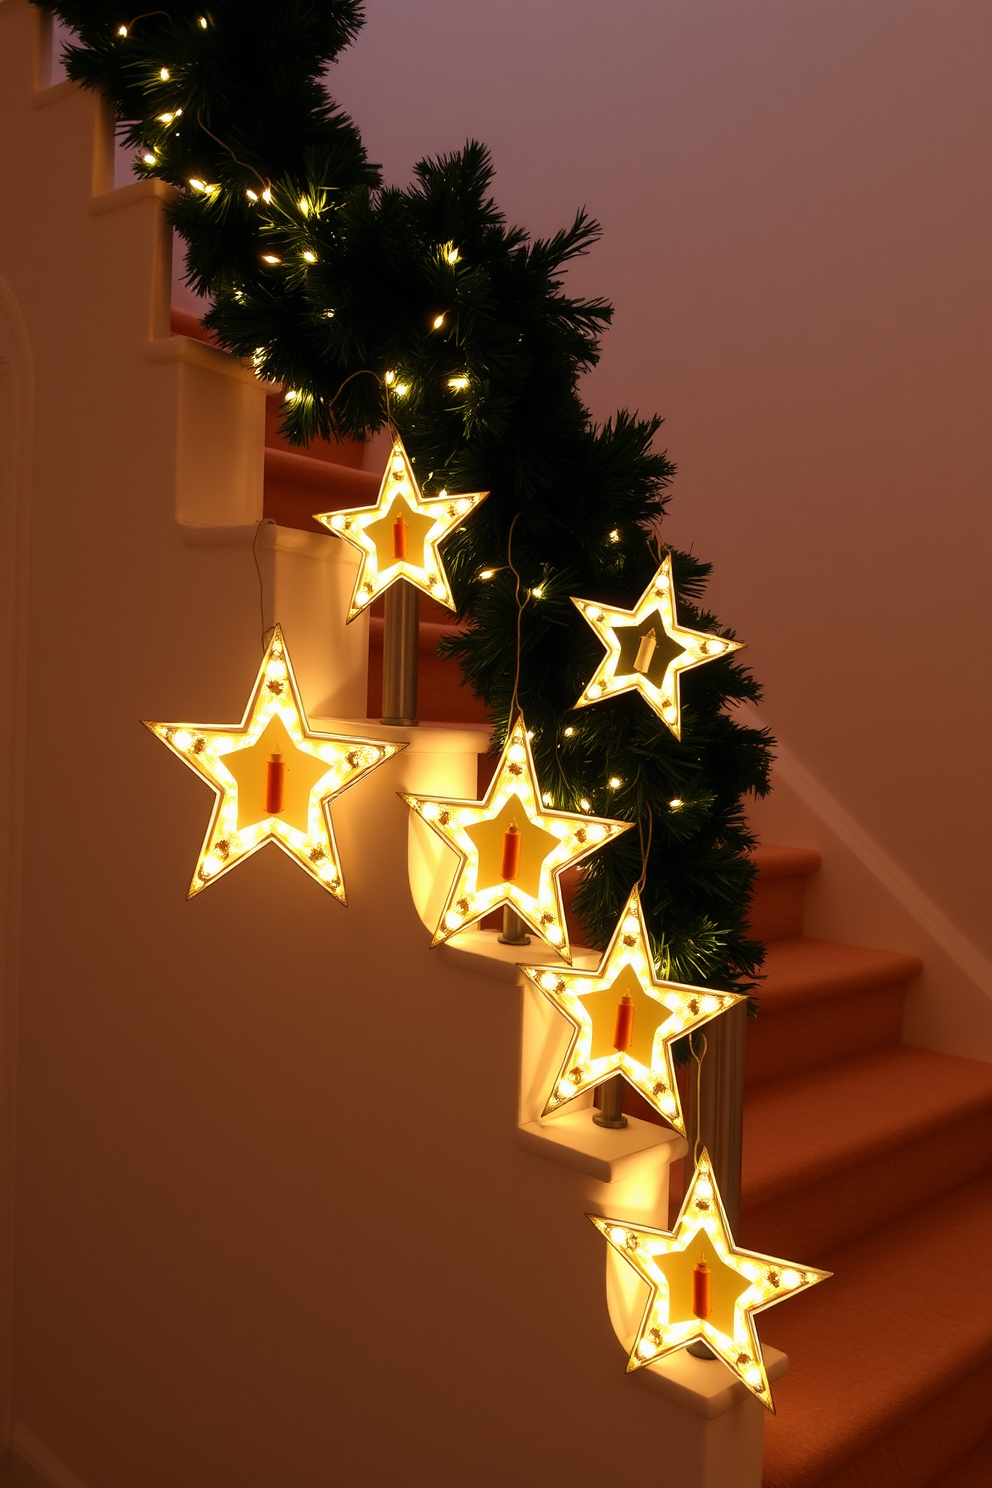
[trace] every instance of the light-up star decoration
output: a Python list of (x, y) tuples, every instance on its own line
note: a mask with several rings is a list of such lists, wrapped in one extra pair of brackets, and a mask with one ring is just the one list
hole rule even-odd
[(319, 514), (314, 518), (358, 549), (362, 557), (347, 620), (351, 621), (396, 581), (403, 578), (442, 605), (452, 610), (456, 607), (437, 545), (484, 499), (488, 491), (451, 496), (444, 492), (436, 498), (424, 499), (401, 439), (395, 438), (375, 506)]
[(768, 1409), (775, 1411), (753, 1315), (826, 1279), (832, 1273), (739, 1249), (734, 1243), (707, 1152), (703, 1149), (673, 1232), (593, 1215), (587, 1216), (649, 1288), (648, 1299), (635, 1336), (627, 1364), (628, 1372), (657, 1361), (695, 1341), (702, 1340)]
[(572, 1024), (572, 1037), (545, 1107), (545, 1115), (618, 1073), (623, 1075), (667, 1122), (684, 1135), (685, 1129), (672, 1056), (672, 1043), (745, 998), (738, 995), (656, 979), (649, 937), (637, 889), (631, 895), (598, 968), (584, 971), (521, 964), (520, 969)]
[(329, 809), (330, 802), (405, 746), (356, 737), (311, 732), (281, 630), (277, 626), (269, 643), (241, 724), (228, 727), (183, 723), (146, 723), (149, 728), (215, 791), (216, 800), (189, 891), (190, 898), (269, 842), (274, 842), (342, 903), (348, 902)]
[(403, 799), (458, 856), (458, 865), (431, 945), (437, 945), (499, 907), (508, 905), (567, 961), (571, 959), (560, 882), (562, 872), (631, 827), (631, 823), (550, 810), (544, 807), (523, 719), (518, 719), (509, 735), (493, 780), (484, 800), (468, 801), (404, 794)]
[(741, 648), (743, 643), (687, 628), (677, 622), (671, 555), (667, 555), (634, 609), (630, 611), (573, 597), (572, 601), (606, 647), (606, 654), (575, 706), (581, 707), (631, 691), (639, 692), (677, 738), (681, 738), (681, 707), (680, 682), (683, 672)]

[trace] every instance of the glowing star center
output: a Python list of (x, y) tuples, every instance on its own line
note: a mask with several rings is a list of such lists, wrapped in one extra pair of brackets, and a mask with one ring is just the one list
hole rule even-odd
[(477, 893), (508, 882), (503, 876), (505, 835), (514, 823), (520, 834), (518, 866), (512, 882), (522, 893), (536, 899), (540, 896), (542, 868), (546, 859), (560, 844), (558, 838), (531, 820), (520, 797), (513, 794), (496, 817), (465, 828), (465, 832), (477, 849), (479, 860), (477, 883)]
[[(621, 651), (616, 667), (616, 676), (634, 676), (639, 670), (654, 687), (661, 687), (671, 663), (685, 654), (685, 648), (681, 646), (668, 634), (660, 611), (656, 610), (641, 621), (630, 625), (618, 625), (613, 628), (615, 637)], [(645, 670), (635, 667), (643, 636), (654, 631), (655, 645), (648, 664)]]
[[(425, 542), (434, 524), (434, 518), (417, 512), (402, 493), (398, 493), (390, 503), (384, 515), (378, 520), (369, 524), (366, 530), (375, 545), (379, 570), (384, 571), (402, 560), (419, 569), (426, 567)], [(405, 524), (406, 530), (399, 539), (395, 528), (398, 520)]]
[(278, 814), (279, 820), (305, 834), (309, 831), (309, 813), (311, 793), (314, 787), (332, 768), (328, 763), (298, 748), (279, 714), (273, 716), (255, 743), (224, 755), (223, 762), (238, 786), (237, 830), (242, 830), (267, 819), (270, 813), (266, 808), (268, 769), (273, 754), (280, 754), (284, 766), (281, 809)]
[(668, 1022), (671, 1016), (668, 1010), (647, 994), (633, 968), (628, 963), (608, 988), (581, 996), (581, 1001), (592, 1021), (592, 1041), (590, 1058), (594, 1060), (616, 1055), (615, 1038), (618, 1003), (625, 994), (633, 1003), (632, 1037), (626, 1051), (627, 1055), (646, 1067), (651, 1068), (655, 1036), (660, 1026)]
[(735, 1335), (735, 1311), (737, 1300), (750, 1288), (750, 1281), (722, 1260), (706, 1230), (699, 1229), (683, 1250), (652, 1256), (653, 1266), (665, 1276), (668, 1293), (668, 1326), (697, 1321), (693, 1310), (694, 1290), (694, 1269), (701, 1259), (710, 1269), (710, 1311), (705, 1321), (730, 1339)]

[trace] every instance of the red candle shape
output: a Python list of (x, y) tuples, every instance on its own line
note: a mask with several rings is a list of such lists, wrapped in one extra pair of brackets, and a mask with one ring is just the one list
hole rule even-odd
[(407, 559), (408, 549), (408, 529), (402, 515), (397, 515), (392, 527), (394, 560), (399, 561)]
[(631, 1047), (635, 1006), (629, 994), (624, 994), (617, 1008), (614, 1038), (614, 1047), (620, 1052), (624, 1052)]
[(267, 815), (277, 815), (283, 810), (285, 766), (280, 754), (277, 750), (272, 755), (266, 766), (265, 807)]
[(692, 1310), (694, 1315), (701, 1320), (709, 1317), (711, 1310), (711, 1271), (702, 1255), (694, 1267), (693, 1276), (693, 1295)]
[(518, 876), (520, 857), (521, 834), (515, 821), (511, 821), (510, 825), (504, 833), (501, 870), (501, 876), (504, 880), (511, 881)]

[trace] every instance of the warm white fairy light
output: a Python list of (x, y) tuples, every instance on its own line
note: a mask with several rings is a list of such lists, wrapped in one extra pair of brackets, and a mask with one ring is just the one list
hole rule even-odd
[(272, 193), (270, 188), (267, 187), (262, 190), (261, 199), (268, 204), (272, 202)]
[(470, 380), (467, 375), (460, 375), (447, 378), (447, 385), (454, 390), (459, 391), (463, 391), (469, 387)]
[(253, 202), (257, 202), (259, 198), (256, 192), (250, 188), (246, 188), (246, 196)]
[[(804, 1267), (735, 1246), (708, 1153), (703, 1149), (674, 1229), (670, 1232), (595, 1215), (588, 1216), (613, 1249), (647, 1285), (650, 1293), (627, 1359), (628, 1372), (660, 1360), (694, 1342), (703, 1340), (731, 1371), (769, 1410), (775, 1410), (754, 1321), (755, 1314), (826, 1279), (831, 1273), (811, 1267)], [(708, 1272), (702, 1289), (698, 1287), (697, 1274), (702, 1267)]]
[(311, 264), (315, 263), (317, 260), (317, 255), (310, 250), (304, 250), (302, 256), (305, 261)]
[[(231, 727), (149, 722), (147, 726), (214, 790), (216, 800), (189, 891), (190, 898), (270, 842), (274, 842), (340, 902), (346, 903), (344, 882), (330, 814), (330, 802), (405, 746), (354, 736), (311, 732), (281, 629), (275, 627), (241, 723)], [(278, 794), (273, 798), (270, 766), (279, 761)]]
[(280, 263), (281, 259), (277, 256), (270, 254), (263, 254), (262, 257), (264, 262), (275, 265)]
[(206, 17), (200, 16), (198, 19), (198, 24), (201, 29), (206, 30), (208, 27), (208, 21)]
[(572, 597), (575, 605), (606, 647), (606, 655), (575, 705), (580, 708), (630, 691), (639, 692), (677, 738), (681, 737), (681, 708), (680, 679), (683, 672), (741, 648), (742, 643), (683, 627), (677, 620), (671, 556), (667, 555), (633, 611)]
[[(374, 506), (318, 514), (316, 519), (358, 549), (362, 558), (347, 618), (352, 620), (397, 580), (404, 579), (450, 610), (456, 608), (438, 545), (489, 493), (479, 492), (424, 499), (402, 441), (395, 438)], [(405, 384), (395, 384), (394, 392), (406, 391)]]
[(166, 81), (170, 79), (170, 73), (168, 69), (162, 66), (159, 73), (159, 76), (162, 81)]
[(153, 153), (145, 151), (142, 156), (142, 160), (146, 165), (151, 166), (156, 165), (157, 158)]
[(573, 737), (576, 731), (574, 727), (570, 726), (566, 726), (563, 731), (564, 737), (568, 738)]
[[(633, 890), (597, 969), (582, 971), (536, 966), (520, 967), (541, 993), (566, 1017), (573, 1028), (569, 1045), (549, 1092), (545, 1114), (620, 1073), (666, 1121), (683, 1134), (685, 1130), (672, 1055), (673, 1043), (744, 999), (739, 995), (657, 979), (649, 936), (638, 891)], [(622, 999), (628, 999), (626, 1037), (617, 1041), (618, 1009)]]
[(118, 26), (117, 31), (117, 35), (120, 37), (127, 37), (128, 33), (128, 27), (122, 24)]
[[(563, 872), (629, 828), (633, 824), (545, 810), (524, 723), (518, 719), (509, 735), (491, 785), (484, 798), (476, 801), (409, 795), (403, 797), (422, 820), (457, 854), (458, 862), (432, 942), (436, 946), (504, 904), (509, 906), (567, 962), (571, 959), (560, 881)], [(517, 854), (512, 873), (504, 876), (508, 835), (518, 834)]]
[(444, 313), (440, 313), (433, 318), (432, 325), (432, 330), (440, 330), (444, 326), (446, 317)]
[(681, 798), (674, 798), (668, 803), (671, 810), (680, 810), (684, 803)]
[(444, 256), (447, 263), (453, 265), (459, 262), (460, 258), (460, 251), (452, 244), (448, 244), (444, 251)]

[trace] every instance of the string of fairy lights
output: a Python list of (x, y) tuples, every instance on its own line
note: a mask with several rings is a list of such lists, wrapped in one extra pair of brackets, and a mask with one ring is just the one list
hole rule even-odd
[[(741, 994), (662, 978), (645, 905), (655, 813), (647, 803), (625, 819), (610, 813), (629, 787), (625, 763), (592, 778), (583, 762), (584, 729), (572, 712), (633, 702), (646, 708), (661, 736), (681, 741), (686, 712), (682, 676), (738, 652), (742, 643), (681, 619), (672, 558), (644, 528), (609, 525), (600, 543), (621, 564), (632, 543), (657, 551), (655, 569), (632, 608), (568, 590), (568, 574), (543, 560), (540, 573), (525, 583), (513, 552), (514, 516), (502, 560), (476, 567), (472, 580), (485, 587), (513, 581), (517, 647), (503, 662), (516, 673), (496, 773), (486, 793), (475, 801), (407, 792), (412, 828), (455, 854), (431, 944), (463, 935), (495, 909), (509, 908), (557, 959), (520, 968), (530, 986), (571, 1028), (561, 1066), (549, 1071), (545, 1117), (552, 1119), (596, 1088), (632, 1086), (675, 1131), (685, 1131), (674, 1061), (674, 1044), (744, 1000)], [(287, 377), (285, 348), (263, 335), (248, 357), (259, 379), (282, 387), (286, 425), (304, 433), (334, 427), (336, 405), (346, 386), (366, 373), (381, 392), (394, 440), (376, 501), (372, 506), (316, 514), (327, 530), (360, 552), (360, 565), (346, 620), (351, 622), (397, 582), (411, 585), (450, 610), (458, 610), (445, 556), (491, 493), (459, 490), (441, 469), (420, 480), (391, 413), (394, 399), (409, 422), (429, 420), (440, 397), (468, 418), (486, 380), (459, 334), (462, 277), (472, 274), (471, 254), (451, 238), (432, 243), (426, 259), (439, 287), (423, 313), (422, 336), (446, 347), (447, 364), (424, 366), (388, 354), (379, 365), (351, 371), (335, 390), (302, 364)], [(272, 842), (342, 905), (348, 901), (332, 820), (332, 802), (401, 752), (403, 744), (361, 734), (322, 734), (310, 726), (281, 628), (270, 635), (241, 723), (232, 726), (150, 722), (152, 732), (214, 791), (215, 802), (189, 892), (196, 895)], [(154, 59), (141, 63), (147, 109), (135, 162), (137, 173), (171, 179), (189, 208), (218, 223), (234, 209), (249, 214), (252, 248), (239, 273), (216, 282), (215, 300), (245, 307), (278, 284), (287, 295), (304, 286), (314, 323), (336, 323), (341, 307), (316, 290), (342, 198), (332, 187), (279, 173), (266, 177), (209, 128), (196, 101), (201, 82), (176, 64)], [(773, 1404), (751, 1315), (827, 1275), (739, 1249), (732, 1238), (709, 1155), (703, 1149), (673, 1232), (592, 1216), (616, 1257), (650, 1288), (649, 1304), (631, 1337), (628, 1369), (653, 1364), (693, 1341), (703, 1341), (768, 1408)], [(599, 658), (554, 729), (554, 781), (543, 779), (532, 748), (543, 732), (527, 726), (519, 697), (525, 611), (563, 601), (580, 617)], [(575, 864), (588, 865), (637, 826), (640, 871), (596, 967), (574, 969), (561, 878)], [(154, 10), (115, 24), (112, 40), (124, 60), (140, 23), (155, 17), (206, 36), (215, 24), (209, 14), (179, 18)], [(176, 173), (172, 141), (202, 136), (222, 151), (223, 168)], [(692, 815), (693, 793), (683, 789), (666, 801), (669, 819)], [(602, 1126), (623, 1126), (622, 1105), (604, 1101), (596, 1119)]]

